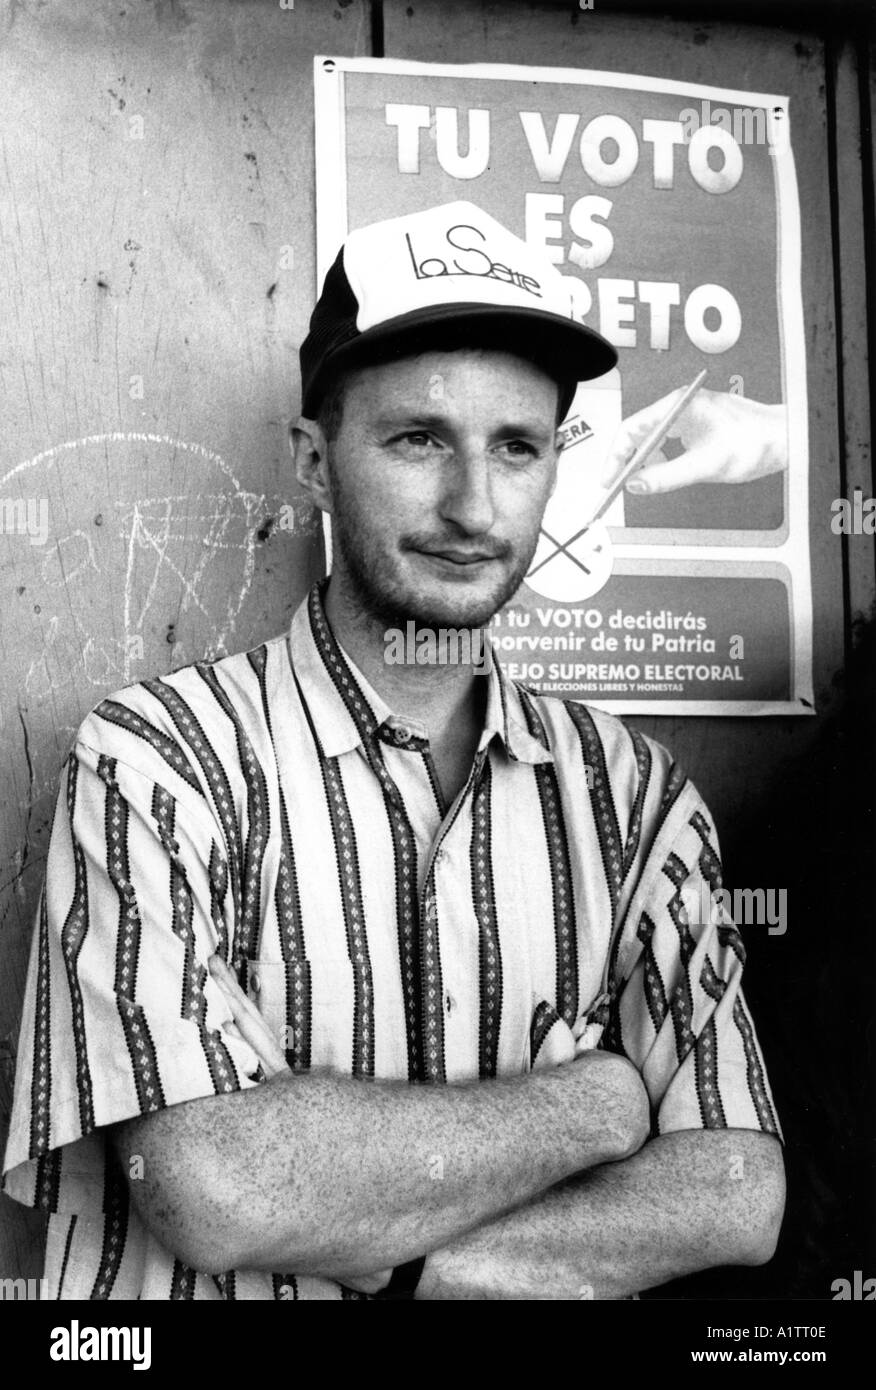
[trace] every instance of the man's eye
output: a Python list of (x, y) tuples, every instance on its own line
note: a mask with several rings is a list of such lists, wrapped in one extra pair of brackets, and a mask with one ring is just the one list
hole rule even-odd
[(524, 460), (536, 457), (538, 451), (532, 444), (524, 440), (515, 439), (507, 441), (501, 446), (505, 453), (514, 459)]
[(416, 448), (427, 448), (435, 444), (433, 437), (426, 432), (422, 431), (408, 431), (398, 437), (396, 442), (400, 442), (411, 445)]

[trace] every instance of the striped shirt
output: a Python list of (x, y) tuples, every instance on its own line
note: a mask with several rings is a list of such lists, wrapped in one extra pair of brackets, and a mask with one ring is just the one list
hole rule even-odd
[(27, 981), (5, 1181), (8, 1194), (49, 1214), (46, 1273), (52, 1298), (359, 1298), (332, 1279), (235, 1269), (216, 1277), (189, 1269), (147, 1231), (127, 1198), (138, 1171), (122, 1172), (103, 1127), (173, 1104), (262, 1084), (256, 1056), (231, 1030), (228, 1005), (206, 969), (209, 956), (219, 950), (282, 1042), (292, 1069), (327, 1068), (341, 1075), (448, 1084), (519, 1074), (574, 1053), (573, 1034), (625, 1054), (640, 1071), (652, 1104), (654, 1133), (730, 1126), (779, 1133), (765, 1070), (740, 986), (745, 951), (736, 928), (702, 913), (703, 893), (722, 885), (714, 827), (700, 797), (663, 748), (606, 714), (537, 694), (509, 680), (496, 663), (490, 673), (483, 732), (466, 785), (450, 806), (443, 801), (424, 728), (394, 715), (336, 644), (316, 586), (294, 617), (289, 632), (251, 651), (142, 682), (103, 700), (83, 723), (64, 769)]

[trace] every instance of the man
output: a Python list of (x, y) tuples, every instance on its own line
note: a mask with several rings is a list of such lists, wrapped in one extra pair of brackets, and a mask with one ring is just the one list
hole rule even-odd
[(663, 749), (604, 714), (537, 696), (491, 667), (387, 663), (387, 635), (413, 621), (447, 655), (451, 630), (479, 633), (525, 577), (557, 471), (558, 434), (577, 382), (608, 371), (615, 351), (571, 316), (569, 289), (554, 268), (475, 206), (459, 202), (353, 232), (328, 275), (302, 351), (303, 413), (292, 440), (299, 479), (333, 524), (332, 576), (297, 610), (290, 633), (250, 652), (134, 686), (101, 703), (81, 727), (59, 797), (24, 1014), (6, 1190), (50, 1212), (46, 1274), (53, 1297), (234, 1298), (621, 1298), (711, 1264), (764, 1262), (773, 1251), (783, 1204), (783, 1166), (766, 1076), (740, 989), (743, 948), (733, 925), (699, 920), (702, 881), (721, 882), (713, 829), (705, 806)]

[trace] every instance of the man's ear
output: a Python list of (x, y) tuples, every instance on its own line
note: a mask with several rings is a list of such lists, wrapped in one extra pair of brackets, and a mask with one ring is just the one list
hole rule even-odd
[(289, 437), (290, 448), (298, 481), (307, 492), (316, 507), (330, 514), (332, 510), (331, 490), (328, 472), (327, 444), (322, 430), (317, 422), (301, 416), (295, 425), (290, 426)]

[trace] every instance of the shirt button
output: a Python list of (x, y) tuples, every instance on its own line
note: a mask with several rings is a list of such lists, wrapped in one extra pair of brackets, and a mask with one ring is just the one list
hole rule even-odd
[(258, 994), (260, 991), (260, 978), (257, 972), (253, 971), (250, 975), (250, 985), (253, 993)]
[(403, 727), (397, 727), (395, 730), (395, 737), (397, 742), (404, 744), (408, 743), (412, 736), (410, 729)]
[(454, 1007), (454, 1001), (452, 995), (446, 991), (444, 1000), (446, 1013), (449, 1015)]

